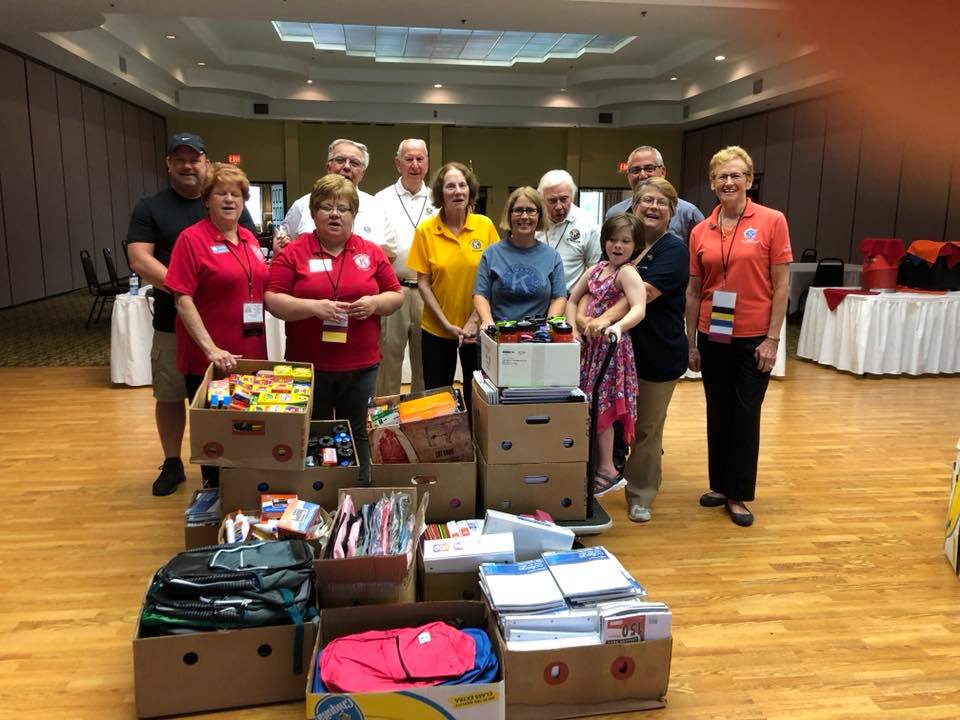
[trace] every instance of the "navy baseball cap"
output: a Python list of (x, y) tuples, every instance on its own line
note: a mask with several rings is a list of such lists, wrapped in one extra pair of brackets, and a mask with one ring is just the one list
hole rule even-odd
[(191, 133), (176, 133), (170, 137), (167, 147), (167, 155), (173, 154), (178, 147), (182, 146), (187, 147), (201, 154), (205, 154), (205, 146), (202, 138), (198, 135)]

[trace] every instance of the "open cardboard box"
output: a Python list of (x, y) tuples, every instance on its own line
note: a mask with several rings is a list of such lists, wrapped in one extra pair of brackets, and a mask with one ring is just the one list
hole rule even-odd
[(473, 381), (472, 392), (473, 431), (479, 451), (489, 464), (518, 463), (538, 463), (548, 458), (553, 462), (584, 462), (588, 459), (589, 443), (589, 407), (587, 402), (488, 405), (484, 395)]
[(423, 567), (422, 544), (418, 550), (418, 568), (420, 584), (419, 596), (423, 602), (440, 601), (482, 601), (483, 597), (479, 581), (479, 575), (478, 571), (458, 573), (427, 573)]
[(312, 651), (317, 633), (316, 621), (305, 623), (299, 673), (294, 673), (295, 625), (281, 625), (233, 630), (221, 630), (183, 635), (141, 637), (139, 618), (134, 631), (133, 652), (136, 709), (138, 717), (156, 717), (297, 700), (302, 699)]
[(587, 466), (585, 462), (547, 462), (508, 464), (489, 464), (481, 451), (479, 455), (479, 484), (482, 507), (514, 514), (531, 514), (538, 510), (545, 510), (555, 520), (582, 520), (586, 518), (586, 474)]
[(430, 492), (430, 501), (425, 520), (429, 523), (476, 518), (477, 500), (477, 465), (475, 456), (468, 461), (456, 462), (393, 464), (371, 464), (371, 478), (375, 486), (403, 487), (413, 485)]
[[(464, 685), (443, 685), (415, 688), (401, 692), (351, 693), (312, 693), (313, 675), (316, 671), (315, 653), (306, 684), (306, 719), (311, 720), (337, 720), (341, 718), (376, 718), (382, 720), (503, 720), (505, 716), (504, 680), (502, 670), (495, 682)], [(428, 602), (372, 607), (353, 607), (321, 610), (320, 629), (317, 639), (317, 651), (335, 638), (355, 633), (405, 627), (414, 627), (434, 621), (446, 621), (456, 626), (486, 629), (502, 667), (502, 652), (496, 640), (496, 627), (486, 606), (478, 602)]]
[[(317, 504), (331, 512), (336, 509), (339, 489), (359, 486), (359, 465), (352, 465), (347, 467), (302, 467), (298, 469), (288, 469), (224, 468), (220, 474), (220, 482), (222, 505), (225, 511), (229, 512), (242, 507), (259, 507), (261, 493), (295, 493), (300, 499)], [(334, 425), (345, 424), (349, 427), (348, 420), (318, 420), (310, 422), (309, 435), (326, 435)]]
[[(309, 425), (312, 409), (312, 394), (304, 413), (280, 413), (224, 409), (210, 409), (206, 407), (207, 389), (210, 380), (226, 377), (211, 364), (189, 406), (191, 462), (199, 464), (233, 467), (298, 470), (304, 466)], [(257, 370), (271, 369), (279, 364), (271, 361), (239, 359), (237, 363), (236, 373), (254, 375)], [(291, 366), (313, 368), (310, 363), (282, 363)]]
[(562, 343), (499, 343), (484, 332), (480, 332), (481, 368), (497, 387), (578, 387), (580, 382), (580, 358), (581, 346), (578, 342)]
[(407, 602), (415, 602), (417, 569), (416, 556), (417, 542), (425, 527), (425, 515), (429, 500), (429, 492), (419, 492), (416, 487), (359, 487), (339, 490), (337, 514), (332, 523), (332, 528), (336, 528), (345, 495), (350, 494), (357, 509), (367, 502), (375, 502), (382, 496), (394, 492), (404, 493), (410, 496), (415, 516), (414, 530), (408, 546), (408, 552), (389, 556), (367, 556), (336, 559), (332, 557), (333, 537), (328, 540), (323, 556), (314, 561), (318, 593), (318, 605), (322, 608)]
[[(473, 446), (468, 415), (465, 409), (452, 414), (429, 419), (371, 428), (368, 433), (372, 463), (391, 464), (391, 459), (398, 463), (401, 456), (406, 463), (470, 462), (473, 458)], [(389, 404), (436, 394), (453, 392), (458, 397), (460, 392), (448, 387), (431, 389), (423, 392), (401, 395), (374, 397), (371, 402), (375, 405)]]
[(504, 659), (508, 716), (513, 720), (549, 720), (600, 715), (660, 708), (666, 705), (672, 653), (672, 638), (628, 644), (605, 644), (547, 650), (525, 651), (508, 650), (502, 635), (496, 628), (497, 641)]

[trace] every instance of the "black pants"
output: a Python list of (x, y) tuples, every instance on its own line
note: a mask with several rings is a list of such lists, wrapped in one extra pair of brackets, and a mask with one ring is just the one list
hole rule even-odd
[(463, 378), (463, 394), (468, 416), (472, 423), (472, 375), (479, 366), (479, 344), (465, 344), (458, 348), (458, 340), (438, 337), (422, 329), (421, 334), (421, 354), (423, 365), (424, 387), (428, 389), (453, 385), (458, 354), (460, 359)]
[(312, 416), (314, 420), (338, 418), (347, 419), (350, 423), (360, 466), (360, 481), (365, 484), (369, 481), (370, 454), (366, 423), (369, 398), (374, 395), (378, 369), (378, 364), (371, 367), (353, 371), (333, 372), (315, 371), (313, 387), (313, 412)]
[[(218, 466), (201, 465), (200, 468), (203, 487), (218, 487), (220, 474)], [(203, 381), (203, 375), (186, 375), (184, 376), (187, 393), (188, 403), (190, 403)]]
[(703, 385), (706, 399), (709, 485), (712, 492), (721, 493), (733, 501), (754, 501), (759, 449), (761, 408), (770, 377), (769, 373), (758, 370), (753, 352), (765, 337), (734, 338), (731, 344), (711, 342), (706, 335), (699, 333), (697, 344), (700, 352)]

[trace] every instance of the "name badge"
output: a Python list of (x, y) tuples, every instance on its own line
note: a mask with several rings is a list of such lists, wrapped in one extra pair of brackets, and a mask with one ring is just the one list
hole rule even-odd
[(348, 316), (344, 314), (330, 320), (324, 320), (321, 338), (322, 342), (338, 343), (342, 344), (347, 342), (348, 322)]
[(211, 251), (215, 254), (221, 254), (229, 252), (228, 247), (224, 244), (216, 244), (210, 246)]
[(318, 272), (330, 272), (332, 268), (332, 262), (330, 258), (309, 258), (309, 270), (311, 273)]
[(262, 302), (245, 302), (243, 305), (243, 334), (246, 336), (258, 336), (263, 334), (264, 328), (264, 311)]
[(712, 295), (712, 304), (708, 339), (713, 342), (728, 344), (732, 342), (734, 323), (736, 299), (736, 292), (715, 290)]

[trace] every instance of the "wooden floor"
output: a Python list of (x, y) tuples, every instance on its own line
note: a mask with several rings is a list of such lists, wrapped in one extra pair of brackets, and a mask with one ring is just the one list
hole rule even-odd
[[(678, 719), (960, 718), (960, 580), (954, 577), (941, 551), (948, 481), (960, 430), (960, 379), (950, 377), (862, 379), (791, 359), (787, 379), (771, 383), (765, 407), (755, 527), (736, 528), (721, 510), (700, 508), (696, 500), (705, 487), (704, 409), (701, 385), (691, 381), (678, 387), (667, 422), (664, 488), (648, 525), (627, 522), (622, 497), (607, 501), (616, 526), (598, 540), (615, 552), (655, 598), (674, 609), (674, 654), (667, 708), (636, 717)], [(0, 369), (0, 386), (6, 420), (0, 429), (0, 500), (4, 509), (0, 561), (0, 717), (129, 719), (134, 716), (131, 635), (141, 595), (152, 572), (181, 547), (185, 489), (168, 498), (153, 498), (148, 490), (159, 463), (150, 389), (112, 388), (105, 368)], [(302, 702), (221, 714), (233, 718), (302, 718)], [(198, 485), (198, 471), (190, 467), (188, 490)]]

